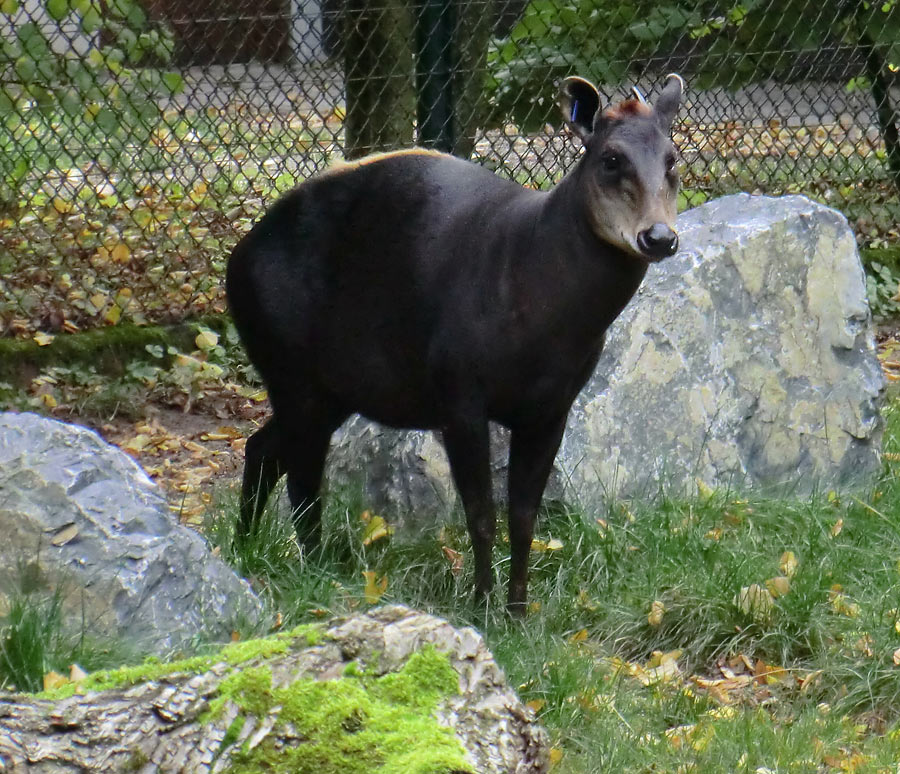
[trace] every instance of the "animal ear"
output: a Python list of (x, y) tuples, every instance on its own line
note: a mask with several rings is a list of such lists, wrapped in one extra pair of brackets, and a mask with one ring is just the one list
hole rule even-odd
[(660, 94), (654, 108), (657, 120), (663, 131), (669, 132), (679, 107), (684, 87), (684, 80), (680, 75), (672, 73), (667, 76), (666, 85)]
[(600, 106), (600, 97), (597, 88), (587, 80), (576, 76), (571, 76), (562, 81), (560, 87), (559, 104), (566, 125), (584, 141), (593, 133), (594, 121)]

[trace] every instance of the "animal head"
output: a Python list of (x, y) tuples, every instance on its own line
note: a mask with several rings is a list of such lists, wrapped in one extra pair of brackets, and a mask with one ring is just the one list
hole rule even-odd
[(653, 107), (649, 105), (637, 89), (633, 89), (633, 97), (621, 103), (602, 108), (598, 91), (594, 85), (580, 77), (569, 77), (562, 82), (559, 102), (566, 124), (584, 142), (585, 152), (580, 163), (587, 217), (593, 231), (601, 239), (643, 260), (656, 262), (675, 253), (678, 247), (678, 237), (675, 229), (676, 199), (679, 183), (674, 146), (670, 138), (671, 127), (681, 101), (683, 81), (679, 75), (671, 74)]

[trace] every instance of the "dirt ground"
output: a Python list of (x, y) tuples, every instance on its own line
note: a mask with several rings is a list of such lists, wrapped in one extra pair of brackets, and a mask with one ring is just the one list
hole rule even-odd
[(108, 441), (132, 456), (163, 489), (173, 512), (178, 514), (182, 522), (196, 526), (201, 524), (214, 499), (238, 491), (243, 464), (246, 440), (268, 417), (268, 405), (249, 402), (233, 415), (223, 417), (199, 408), (189, 412), (153, 405), (147, 406), (145, 419), (137, 421), (118, 419), (102, 422), (87, 420), (80, 422), (94, 428)]

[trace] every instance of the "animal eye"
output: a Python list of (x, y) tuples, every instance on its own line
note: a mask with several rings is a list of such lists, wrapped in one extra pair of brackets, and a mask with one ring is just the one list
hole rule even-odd
[(674, 155), (666, 156), (665, 162), (666, 168), (665, 166), (667, 172), (671, 172), (675, 169), (677, 161)]
[(608, 154), (601, 157), (601, 168), (605, 173), (612, 174), (619, 172), (621, 168), (621, 162), (620, 157), (614, 154)]

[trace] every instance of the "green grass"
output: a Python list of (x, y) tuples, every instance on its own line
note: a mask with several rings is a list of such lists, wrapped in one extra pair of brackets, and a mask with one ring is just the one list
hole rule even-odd
[[(468, 539), (459, 516), (437, 522), (418, 537), (388, 536), (364, 546), (363, 502), (347, 494), (328, 498), (323, 548), (308, 557), (297, 549), (288, 524), (270, 507), (259, 537), (236, 557), (230, 546), (235, 503), (226, 504), (209, 523), (209, 536), (228, 559), (253, 577), (288, 625), (367, 608), (365, 571), (386, 585), (378, 602), (399, 602), (445, 616), (458, 625), (477, 625), (523, 699), (532, 703), (554, 740), (557, 772), (744, 771), (892, 771), (900, 757), (900, 612), (900, 463), (888, 459), (877, 485), (867, 494), (825, 492), (809, 499), (765, 499), (725, 492), (655, 503), (619, 502), (599, 512), (577, 507), (548, 509), (542, 516), (536, 537), (545, 543), (554, 538), (561, 548), (532, 552), (529, 613), (523, 622), (508, 620), (503, 605), (508, 566), (507, 545), (501, 533), (494, 556), (498, 587), (485, 606), (476, 609), (469, 598), (472, 582)], [(788, 589), (762, 609), (742, 603), (741, 590), (789, 574)], [(722, 683), (729, 659), (743, 655), (747, 663), (776, 670), (769, 678), (747, 679), (738, 688)], [(900, 455), (900, 402), (886, 409), (886, 452)], [(678, 670), (669, 681), (651, 682), (654, 653), (671, 653)], [(726, 692), (710, 691), (690, 678), (719, 681)], [(660, 622), (647, 620), (655, 601), (665, 606)], [(453, 551), (464, 555), (462, 569), (454, 573)]]
[[(824, 492), (807, 499), (770, 499), (719, 491), (688, 499), (614, 503), (601, 510), (558, 506), (544, 510), (537, 530), (538, 548), (531, 556), (530, 608), (524, 622), (507, 618), (504, 605), (509, 550), (501, 529), (493, 558), (499, 587), (483, 606), (473, 605), (470, 546), (459, 514), (446, 514), (417, 536), (387, 534), (366, 544), (374, 519), (359, 493), (341, 492), (327, 498), (324, 545), (311, 555), (298, 550), (290, 524), (273, 505), (266, 510), (256, 537), (235, 550), (232, 537), (237, 507), (233, 493), (224, 493), (205, 525), (211, 543), (262, 591), (272, 614), (289, 627), (396, 601), (481, 629), (512, 684), (551, 733), (559, 773), (620, 770), (624, 772), (895, 772), (900, 752), (900, 616), (900, 400), (886, 408), (885, 468), (868, 493)], [(0, 685), (32, 688), (49, 668), (62, 672), (72, 660), (90, 669), (110, 658), (80, 640), (77, 626), (65, 626), (57, 594), (36, 595), (22, 587), (0, 622)], [(746, 603), (752, 585), (777, 591), (761, 608)]]
[(84, 619), (71, 612), (78, 606), (71, 604), (73, 591), (62, 586), (49, 587), (34, 563), (20, 565), (15, 575), (0, 584), (0, 691), (38, 692), (44, 689), (44, 677), (53, 671), (67, 677), (73, 664), (89, 672), (134, 659), (134, 653), (122, 643), (103, 642), (92, 636)]

